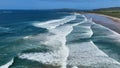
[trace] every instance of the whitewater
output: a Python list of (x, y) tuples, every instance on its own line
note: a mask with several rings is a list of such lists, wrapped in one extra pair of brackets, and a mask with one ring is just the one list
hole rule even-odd
[[(18, 54), (17, 57), (20, 59), (26, 59), (28, 60), (37, 62), (47, 66), (48, 65), (54, 66), (52, 67), (55, 68), (83, 68), (81, 67), (90, 68), (120, 68), (120, 63), (115, 59), (109, 56), (108, 53), (105, 52), (98, 48), (98, 47), (95, 43), (95, 42), (100, 40), (104, 37), (109, 38), (113, 40), (114, 38), (114, 41), (119, 43), (120, 41), (120, 34), (117, 33), (108, 28), (101, 25), (97, 24), (92, 21), (92, 19), (87, 19), (84, 15), (78, 14), (71, 14), (73, 15), (66, 16), (60, 19), (49, 20), (47, 21), (34, 23), (30, 24), (35, 27), (48, 29), (47, 30), (49, 31), (46, 33), (41, 33), (37, 35), (31, 36), (27, 36), (23, 37), (24, 40), (37, 41), (37, 44), (43, 45), (49, 49), (48, 51), (44, 52), (33, 52), (25, 53), (23, 52)], [(0, 68), (12, 68), (12, 64), (17, 61), (13, 60), (14, 56), (9, 62), (4, 65), (0, 66)], [(97, 33), (100, 34), (99, 31), (100, 29), (101, 31), (102, 34), (97, 36), (96, 32)], [(105, 30), (106, 32), (107, 33), (102, 33), (102, 30)], [(41, 67), (39, 68), (43, 68), (45, 67)], [(94, 30), (97, 29), (99, 30)], [(103, 34), (103, 36), (101, 35)], [(14, 64), (13, 67), (14, 68)], [(47, 68), (49, 68), (48, 66)], [(38, 46), (39, 48), (39, 45)]]

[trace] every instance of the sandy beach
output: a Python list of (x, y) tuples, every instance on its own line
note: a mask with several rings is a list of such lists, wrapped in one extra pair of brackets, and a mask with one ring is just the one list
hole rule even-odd
[(120, 18), (118, 18), (106, 15), (99, 14), (87, 13), (89, 14), (84, 14), (88, 19), (91, 18), (92, 18), (92, 19), (95, 23), (100, 24), (111, 29), (112, 30), (120, 34)]

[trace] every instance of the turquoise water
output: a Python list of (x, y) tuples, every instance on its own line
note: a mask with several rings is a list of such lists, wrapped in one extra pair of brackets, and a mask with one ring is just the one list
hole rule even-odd
[(71, 14), (65, 13), (58, 11), (49, 11), (45, 10), (37, 11), (29, 11), (31, 10), (25, 11), (17, 11), (13, 10), (15, 11), (0, 11), (0, 68), (119, 68), (120, 66), (120, 52), (120, 45), (120, 34), (117, 33), (101, 25), (93, 23), (91, 19), (87, 19), (84, 15), (78, 14)]

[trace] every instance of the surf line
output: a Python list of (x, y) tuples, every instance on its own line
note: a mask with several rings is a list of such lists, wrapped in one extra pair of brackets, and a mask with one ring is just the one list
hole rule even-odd
[[(71, 22), (69, 21), (75, 20), (77, 15), (73, 15), (73, 18), (75, 18), (68, 21), (65, 20), (67, 19), (64, 20), (62, 26), (59, 25), (61, 25), (60, 22), (55, 23), (57, 22), (52, 23), (54, 22), (50, 23), (52, 24), (48, 23), (51, 25), (49, 26), (46, 24), (44, 25), (45, 27), (46, 28), (54, 26), (58, 25), (56, 26), (58, 27), (48, 29), (50, 33), (54, 33), (56, 35), (50, 36), (47, 37), (48, 40), (44, 42), (44, 44), (52, 47), (55, 49), (53, 52), (41, 53), (25, 53), (24, 55), (24, 53), (19, 56), (20, 57), (18, 58), (31, 60), (41, 62), (44, 64), (57, 65), (62, 67), (60, 68), (66, 68), (67, 66), (67, 61), (69, 54), (69, 50), (67, 46), (66, 47), (66, 43), (67, 39), (66, 41), (66, 36), (72, 32), (73, 28), (73, 27), (85, 22), (87, 20), (86, 18), (82, 21), (72, 24), (64, 24), (69, 22)], [(57, 48), (59, 47), (59, 48), (57, 51), (56, 48)], [(68, 17), (67, 20), (69, 19)], [(36, 26), (37, 27), (40, 25)], [(41, 28), (41, 25), (40, 26)]]

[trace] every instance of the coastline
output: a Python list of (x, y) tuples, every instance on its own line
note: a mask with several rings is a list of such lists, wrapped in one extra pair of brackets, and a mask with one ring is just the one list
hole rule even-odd
[(109, 28), (114, 31), (120, 34), (120, 18), (110, 16), (102, 14), (90, 13), (85, 13), (87, 14), (83, 14), (89, 19), (89, 18), (93, 18), (92, 19), (95, 23), (100, 24), (108, 28)]
[(116, 22), (119, 23), (120, 23), (120, 18), (115, 17), (111, 16), (105, 15), (100, 14), (100, 15), (105, 16), (110, 19), (111, 19)]

